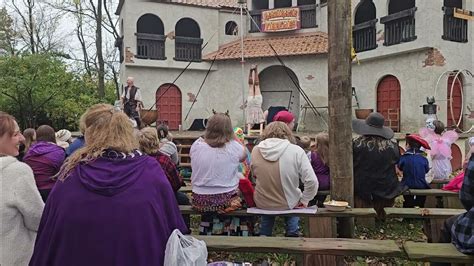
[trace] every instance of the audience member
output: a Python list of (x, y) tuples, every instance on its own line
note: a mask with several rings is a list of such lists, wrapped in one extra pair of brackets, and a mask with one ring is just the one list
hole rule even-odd
[(24, 157), (24, 162), (28, 164), (32, 168), (38, 189), (45, 203), (48, 197), (48, 196), (56, 181), (53, 177), (58, 173), (65, 158), (65, 153), (64, 149), (56, 145), (56, 141), (55, 132), (53, 128), (47, 125), (42, 125), (36, 130), (37, 140), (30, 148)]
[[(310, 200), (314, 198), (317, 193), (318, 187), (318, 182), (305, 151), (296, 145), (290, 129), (284, 122), (271, 122), (265, 129), (262, 136), (263, 141), (261, 142), (253, 149), (251, 157), (251, 167), (256, 180), (254, 199), (257, 207), (261, 209), (272, 210), (290, 210), (296, 208), (300, 208), (307, 207)], [(295, 216), (285, 217), (286, 227), (286, 236), (293, 237), (299, 236), (299, 217)], [(275, 218), (275, 216), (262, 216), (260, 234), (271, 237)], [(299, 188), (299, 182), (301, 181), (305, 187), (303, 193)]]
[(399, 149), (397, 143), (391, 140), (394, 135), (392, 129), (384, 126), (385, 120), (380, 113), (374, 112), (369, 115), (366, 120), (353, 120), (353, 130), (360, 136), (353, 140), (353, 156), (354, 178), (354, 193), (355, 207), (370, 208), (375, 208), (380, 219), (385, 217), (384, 207), (388, 207), (393, 206), (395, 198), (402, 193), (404, 189), (400, 184), (396, 172), (396, 164), (400, 158)]
[(19, 145), (24, 139), (19, 128), (17, 123), (13, 117), (0, 111), (0, 175), (1, 179), (0, 216), (2, 221), (0, 228), (0, 241), (1, 245), (0, 260), (0, 265), (27, 265), (33, 252), (33, 248), (44, 204), (38, 191), (35, 184), (33, 173), (30, 167), (24, 163), (20, 162), (15, 158), (19, 153)]
[(84, 117), (86, 146), (72, 154), (65, 162), (58, 177), (58, 182), (51, 193), (46, 205), (30, 265), (34, 266), (45, 265), (163, 265), (166, 244), (170, 235), (174, 229), (179, 229), (184, 233), (188, 232), (181, 215), (175, 197), (168, 180), (155, 159), (138, 151), (138, 142), (133, 134), (133, 129), (124, 113), (116, 111), (111, 105), (97, 104), (88, 109)]

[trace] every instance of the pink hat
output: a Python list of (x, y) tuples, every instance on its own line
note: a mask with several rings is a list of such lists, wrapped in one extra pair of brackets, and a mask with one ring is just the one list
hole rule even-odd
[(274, 116), (273, 121), (278, 121), (283, 122), (287, 124), (288, 124), (294, 121), (294, 116), (291, 112), (287, 111), (280, 111)]

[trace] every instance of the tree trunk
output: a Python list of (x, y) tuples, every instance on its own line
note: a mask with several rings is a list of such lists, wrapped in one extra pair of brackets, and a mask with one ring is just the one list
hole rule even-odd
[(96, 13), (96, 45), (98, 64), (98, 94), (100, 99), (103, 99), (105, 96), (105, 62), (104, 62), (102, 46), (103, 45), (102, 40), (102, 2), (101, 0), (97, 0)]
[[(351, 14), (350, 1), (334, 0), (328, 0), (328, 25), (329, 47), (328, 70), (328, 94), (329, 116), (329, 139), (331, 182), (331, 198), (335, 200), (340, 200), (347, 201), (353, 207), (353, 172), (352, 149), (352, 95), (351, 72), (351, 43), (350, 39), (351, 35), (350, 18)], [(340, 219), (338, 226), (339, 237), (353, 237), (353, 219), (345, 219)]]
[(29, 32), (30, 45), (31, 53), (34, 54), (36, 53), (35, 44), (35, 38), (34, 34), (35, 34), (33, 13), (34, 1), (35, 0), (28, 0), (27, 3), (28, 14)]

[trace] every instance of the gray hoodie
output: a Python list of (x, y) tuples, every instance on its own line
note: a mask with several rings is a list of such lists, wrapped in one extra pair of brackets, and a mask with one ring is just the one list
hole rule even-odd
[(27, 265), (31, 257), (37, 232), (44, 206), (43, 201), (36, 186), (32, 170), (29, 166), (24, 163), (20, 162), (15, 158), (10, 156), (0, 157), (0, 188), (1, 192), (0, 203), (0, 243), (3, 243), (0, 247), (0, 265)]
[[(303, 149), (295, 145), (284, 139), (271, 138), (263, 141), (253, 149), (252, 153), (251, 164), (252, 171), (256, 177), (256, 185), (254, 197), (255, 202), (258, 208), (272, 210), (285, 210), (295, 208), (299, 202), (306, 204), (313, 199), (318, 190), (318, 182), (307, 155)], [(299, 180), (304, 184), (304, 193), (299, 188)]]

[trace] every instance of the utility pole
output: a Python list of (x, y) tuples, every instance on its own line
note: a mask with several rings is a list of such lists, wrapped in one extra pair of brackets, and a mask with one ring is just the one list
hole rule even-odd
[[(345, 201), (349, 202), (350, 207), (354, 205), (353, 188), (352, 133), (352, 94), (351, 65), (352, 61), (351, 56), (352, 47), (351, 34), (351, 0), (328, 0), (328, 35), (329, 41), (328, 68), (328, 95), (329, 117), (329, 138), (331, 185), (331, 199)], [(353, 237), (354, 231), (354, 218), (343, 218), (338, 220), (338, 233), (339, 237)]]

